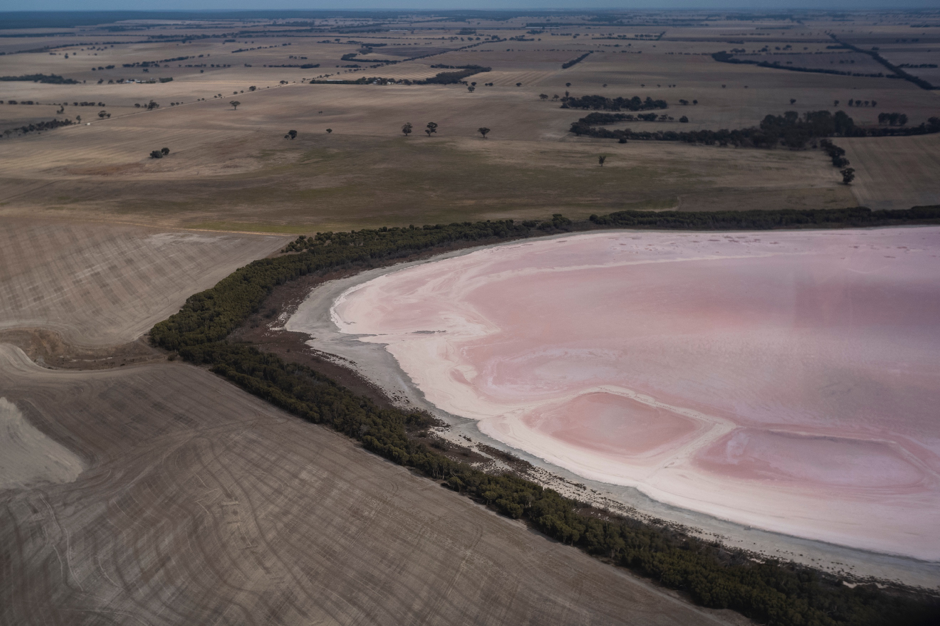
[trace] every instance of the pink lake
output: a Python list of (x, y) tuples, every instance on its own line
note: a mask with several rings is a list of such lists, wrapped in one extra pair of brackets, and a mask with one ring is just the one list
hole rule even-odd
[(590, 479), (634, 487), (662, 502), (768, 530), (861, 548), (931, 560), (940, 559), (940, 274), (940, 227), (819, 232), (699, 233), (608, 232), (498, 246), (393, 272), (347, 290), (333, 305), (333, 319), (342, 332), (358, 335), (360, 340), (383, 344), (430, 402), (447, 412), (477, 420), (483, 433)]

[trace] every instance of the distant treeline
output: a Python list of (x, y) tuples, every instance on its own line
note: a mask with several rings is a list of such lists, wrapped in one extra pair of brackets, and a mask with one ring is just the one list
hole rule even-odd
[(572, 60), (561, 65), (562, 69), (567, 69), (579, 63), (589, 56), (593, 52), (588, 52)]
[(0, 76), (0, 81), (6, 81), (10, 82), (15, 81), (29, 81), (38, 83), (59, 84), (79, 84), (78, 80), (66, 78), (56, 74), (44, 75), (46, 74), (35, 74), (16, 76)]
[(325, 425), (362, 443), (365, 448), (396, 463), (414, 469), (507, 516), (524, 520), (546, 535), (687, 593), (697, 603), (707, 607), (732, 609), (760, 622), (780, 626), (821, 626), (903, 624), (914, 626), (933, 624), (938, 608), (936, 600), (880, 590), (874, 585), (843, 586), (840, 579), (803, 567), (769, 560), (758, 564), (745, 553), (692, 537), (668, 526), (625, 519), (601, 519), (583, 511), (583, 505), (511, 474), (490, 475), (438, 453), (421, 441), (421, 435), (432, 423), (426, 415), (394, 408), (385, 410), (313, 370), (245, 345), (226, 342), (225, 337), (259, 308), (276, 286), (312, 273), (345, 268), (368, 268), (394, 259), (460, 242), (500, 241), (570, 230), (612, 227), (706, 229), (826, 227), (940, 222), (940, 206), (891, 212), (860, 209), (805, 211), (750, 211), (738, 213), (620, 212), (576, 224), (557, 214), (551, 220), (516, 223), (511, 220), (317, 234), (295, 240), (281, 257), (258, 260), (240, 269), (210, 289), (189, 298), (180, 312), (151, 329), (150, 338), (157, 346), (176, 351), (188, 362), (204, 365), (249, 392), (312, 423)]
[(74, 122), (68, 119), (60, 120), (54, 119), (46, 122), (37, 122), (4, 131), (5, 134), (8, 135), (17, 131), (23, 134), (52, 130), (57, 128), (74, 124)]
[(600, 226), (637, 229), (641, 228), (695, 230), (758, 230), (812, 228), (841, 228), (898, 225), (917, 223), (940, 223), (940, 205), (892, 211), (888, 210), (872, 211), (864, 207), (841, 209), (791, 209), (768, 211), (757, 210), (705, 212), (658, 211), (622, 211), (600, 216), (592, 214), (589, 221)]
[(661, 109), (669, 108), (667, 102), (660, 99), (654, 100), (648, 97), (644, 100), (637, 96), (630, 98), (617, 97), (613, 98), (597, 95), (586, 95), (579, 97), (569, 97), (563, 98), (561, 108), (584, 109), (614, 111), (635, 111)]
[[(146, 61), (122, 64), (122, 67), (126, 68), (143, 67), (149, 68), (150, 67), (158, 67), (163, 64), (197, 58), (196, 56), (182, 56), (155, 61)], [(198, 55), (199, 59), (205, 55)]]
[(880, 55), (876, 50), (866, 50), (839, 40), (834, 35), (830, 35), (833, 39), (846, 48), (862, 54), (868, 55), (877, 62), (889, 69), (897, 76), (910, 82), (925, 90), (932, 90), (937, 88), (929, 82), (923, 79), (908, 73), (899, 67), (891, 63)]
[(458, 71), (450, 72), (441, 72), (432, 77), (422, 80), (396, 79), (380, 77), (363, 77), (353, 80), (337, 80), (315, 79), (308, 82), (311, 84), (384, 84), (419, 85), (434, 84), (453, 84), (462, 83), (467, 77), (479, 73), (492, 71), (489, 67), (469, 65)]
[(457, 71), (438, 73), (433, 77), (423, 80), (413, 81), (414, 84), (454, 84), (462, 82), (464, 79), (475, 74), (492, 71), (490, 67), (475, 65), (467, 65)]
[(818, 68), (810, 68), (795, 66), (782, 65), (778, 62), (759, 61), (748, 59), (739, 59), (734, 57), (733, 53), (729, 53), (725, 51), (721, 51), (711, 54), (712, 58), (719, 62), (734, 64), (749, 64), (767, 68), (784, 70), (797, 72), (816, 73), (851, 76), (856, 77), (899, 78), (898, 76), (881, 73), (864, 73)]
[(940, 118), (932, 117), (926, 122), (914, 127), (902, 128), (897, 127), (881, 128), (862, 127), (856, 126), (852, 118), (842, 111), (833, 114), (828, 111), (805, 112), (802, 117), (796, 112), (790, 111), (781, 116), (767, 115), (759, 126), (733, 130), (653, 131), (633, 131), (629, 129), (609, 129), (597, 126), (626, 121), (628, 116), (623, 114), (592, 113), (571, 124), (570, 132), (591, 137), (630, 140), (678, 141), (697, 144), (745, 147), (772, 148), (782, 144), (791, 148), (803, 148), (811, 140), (833, 137), (869, 137), (902, 136), (932, 134), (940, 132)]
[(263, 67), (272, 68), (290, 68), (311, 69), (320, 67), (320, 64), (311, 64), (293, 64), (271, 65), (266, 65)]

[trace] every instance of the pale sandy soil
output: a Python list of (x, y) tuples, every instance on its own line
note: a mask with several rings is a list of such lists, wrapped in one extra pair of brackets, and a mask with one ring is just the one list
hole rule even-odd
[[(868, 509), (872, 508), (872, 496), (875, 500), (876, 518), (879, 508), (882, 513), (881, 521), (887, 521), (889, 526), (893, 526), (896, 522), (890, 519), (890, 513), (891, 507), (899, 507), (898, 511), (907, 507), (912, 516), (910, 520), (901, 523), (912, 523), (916, 526), (920, 524), (921, 533), (928, 532), (928, 536), (924, 540), (920, 547), (932, 545), (932, 541), (929, 537), (929, 527), (930, 513), (923, 508), (933, 506), (926, 503), (936, 496), (929, 495), (932, 489), (930, 485), (934, 483), (933, 479), (925, 478), (924, 471), (928, 477), (936, 471), (931, 464), (930, 458), (935, 458), (937, 452), (927, 452), (927, 457), (922, 456), (926, 450), (915, 445), (915, 452), (921, 457), (912, 462), (921, 469), (911, 469), (909, 456), (907, 461), (897, 459), (892, 452), (887, 452), (892, 460), (885, 459), (889, 465), (894, 464), (901, 473), (893, 475), (887, 472), (873, 480), (887, 480), (896, 482), (896, 480), (907, 472), (913, 471), (918, 476), (907, 476), (915, 481), (910, 486), (899, 489), (895, 483), (890, 486), (867, 484), (865, 480), (865, 472), (860, 472), (854, 475), (844, 467), (838, 466), (838, 475), (822, 472), (823, 468), (816, 468), (821, 471), (812, 476), (808, 477), (797, 472), (787, 470), (786, 454), (778, 453), (782, 462), (768, 468), (770, 474), (764, 474), (762, 478), (771, 480), (755, 480), (751, 476), (743, 480), (739, 477), (733, 479), (732, 483), (722, 484), (713, 477), (709, 479), (715, 494), (729, 488), (731, 494), (737, 493), (738, 497), (734, 498), (738, 504), (742, 503), (747, 507), (749, 503), (761, 503), (750, 510), (753, 514), (755, 508), (758, 513), (762, 513), (761, 508), (767, 500), (767, 493), (768, 485), (777, 483), (774, 488), (778, 490), (777, 496), (786, 494), (785, 498), (790, 498), (790, 505), (798, 505), (804, 508), (810, 506), (821, 509), (815, 513), (815, 518), (830, 516), (838, 520), (842, 515), (843, 522), (835, 528), (830, 527), (830, 536), (836, 538), (837, 543), (847, 543), (846, 536), (853, 536), (864, 544), (868, 542), (869, 546), (873, 542), (879, 544), (878, 549), (899, 552), (907, 551), (902, 540), (893, 540), (889, 537), (884, 537), (879, 533), (866, 532), (867, 525), (861, 528), (854, 528), (841, 506), (855, 507), (859, 510), (857, 514), (869, 520), (873, 519), (872, 514)], [(562, 455), (562, 459), (555, 457), (549, 459), (555, 462), (546, 464), (540, 458), (546, 458), (544, 454), (536, 452), (535, 456), (522, 453), (523, 458), (540, 464), (563, 478), (567, 476), (568, 488), (562, 480), (561, 489), (576, 496), (580, 494), (582, 498), (586, 495), (596, 500), (605, 497), (642, 510), (652, 511), (655, 516), (659, 517), (676, 519), (681, 518), (681, 523), (702, 528), (712, 528), (709, 532), (713, 531), (723, 536), (732, 544), (737, 543), (752, 549), (762, 550), (773, 553), (777, 556), (790, 554), (789, 556), (798, 560), (813, 561), (812, 564), (817, 565), (821, 564), (817, 560), (836, 565), (835, 570), (839, 569), (847, 563), (851, 563), (853, 568), (860, 564), (862, 572), (872, 573), (874, 570), (878, 570), (880, 575), (888, 577), (905, 577), (902, 572), (906, 569), (911, 571), (921, 569), (921, 567), (911, 562), (906, 562), (902, 559), (896, 560), (891, 557), (881, 557), (877, 558), (872, 555), (850, 550), (843, 550), (836, 547), (823, 544), (806, 543), (794, 538), (788, 538), (761, 532), (751, 528), (753, 521), (749, 520), (744, 522), (748, 527), (736, 526), (699, 516), (683, 514), (677, 516), (677, 511), (668, 507), (664, 508), (637, 495), (632, 495), (629, 489), (616, 489), (605, 483), (578, 478), (577, 473), (584, 474), (584, 467), (597, 463), (600, 457), (610, 470), (612, 460), (607, 450), (608, 458), (604, 459), (604, 450), (599, 456), (596, 450), (585, 455), (578, 456), (576, 447), (561, 445), (556, 432), (547, 436), (536, 431), (534, 434), (542, 439), (537, 440), (539, 444), (546, 444), (546, 448), (541, 448), (541, 453), (549, 448)], [(412, 381), (421, 380), (415, 374), (406, 367), (404, 372), (395, 367), (395, 361), (384, 348), (377, 352), (369, 351), (368, 344), (348, 339), (343, 339), (343, 335), (337, 335), (335, 326), (329, 323), (324, 323), (321, 318), (331, 306), (333, 301), (351, 287), (356, 286), (388, 272), (388, 270), (368, 273), (357, 280), (340, 281), (334, 285), (328, 285), (314, 291), (308, 301), (299, 309), (297, 313), (287, 324), (288, 330), (300, 330), (307, 329), (312, 335), (311, 345), (319, 349), (346, 357), (344, 363), (354, 367), (374, 380), (381, 386), (386, 389), (390, 396), (398, 398), (402, 402), (406, 402), (421, 406), (429, 406), (433, 409), (433, 405), (426, 404), (425, 390), (422, 386), (419, 390), (412, 391)], [(865, 439), (871, 439), (871, 433), (865, 434), (865, 429), (858, 429), (854, 432), (848, 432), (853, 430), (850, 406), (848, 415), (844, 410), (835, 412), (833, 416), (843, 415), (849, 420), (849, 424), (842, 418), (836, 419), (826, 427), (828, 431), (821, 440), (824, 445), (831, 445), (826, 442), (835, 435), (837, 437), (849, 437), (849, 440), (834, 438), (833, 443), (836, 447), (848, 445), (848, 450), (850, 454), (849, 460), (858, 458), (859, 453), (864, 452)], [(689, 406), (678, 407), (678, 415), (667, 407), (660, 407), (660, 411), (666, 408), (667, 414), (672, 413), (670, 421), (671, 425), (665, 432), (661, 431), (667, 441), (670, 428), (677, 434), (680, 441), (683, 431), (688, 435), (689, 423), (695, 423), (697, 419), (702, 422), (702, 415), (683, 416), (682, 413), (689, 413)], [(793, 533), (797, 531), (805, 531), (820, 520), (771, 519), (771, 524), (767, 524), (768, 518), (764, 516), (758, 515), (754, 517), (762, 522), (764, 527), (774, 527), (785, 532)], [(437, 374), (444, 378), (449, 378), (448, 382), (443, 385), (442, 389), (446, 388), (444, 393), (452, 395), (447, 401), (450, 402), (460, 395), (460, 385), (452, 383), (451, 373), (456, 376), (461, 367), (443, 366), (444, 361), (440, 361), (440, 356), (432, 350), (427, 358), (440, 364)], [(441, 412), (444, 417), (449, 419), (456, 429), (457, 437), (466, 434), (478, 440), (483, 440), (492, 445), (492, 440), (480, 434), (475, 423), (469, 423), (454, 416)], [(708, 245), (716, 246), (722, 244), (716, 251), (725, 250), (732, 247), (738, 247), (740, 252), (745, 247), (751, 247), (755, 244), (746, 245), (745, 238), (734, 237), (737, 241), (733, 243), (725, 239), (709, 235), (687, 235), (691, 238), (696, 238)], [(891, 427), (898, 429), (894, 436), (896, 440), (899, 436), (904, 441), (908, 441), (908, 436), (903, 433), (904, 429), (909, 427), (915, 429), (920, 428), (915, 421), (908, 421), (911, 417), (901, 412), (887, 414), (892, 415)], [(719, 441), (721, 432), (725, 432), (725, 427), (721, 427), (721, 420), (716, 420), (717, 425), (712, 427), (710, 431), (711, 435), (706, 437), (699, 441), (700, 445), (706, 441)], [(930, 587), (937, 583), (936, 572), (931, 574), (922, 572), (913, 576), (919, 581), (915, 584), (925, 584)], [(818, 500), (822, 493), (835, 494), (840, 506), (825, 506), (819, 507)], [(781, 239), (777, 233), (764, 233), (753, 237), (764, 239), (765, 245), (769, 246), (771, 241), (778, 241), (774, 248), (786, 243), (785, 239)], [(793, 397), (788, 400), (782, 397), (775, 400), (768, 398), (770, 402), (765, 409), (769, 409), (769, 415), (772, 422), (774, 418), (771, 415), (778, 409), (773, 409), (774, 402), (792, 403)], [(374, 311), (379, 314), (395, 308), (395, 300), (387, 299)], [(785, 430), (794, 430), (794, 423), (788, 427), (778, 424), (769, 427), (763, 426), (777, 433), (775, 436), (785, 435)], [(422, 321), (420, 316), (411, 317), (423, 326), (419, 330), (442, 330), (427, 320)], [(409, 339), (418, 337), (421, 339), (417, 343), (427, 343), (440, 337), (440, 335), (431, 335), (423, 333), (418, 335), (410, 335)], [(740, 519), (740, 511), (730, 511), (726, 510), (716, 513), (722, 517), (733, 519)], [(586, 483), (601, 496), (595, 496), (578, 487), (574, 488), (569, 487), (575, 483)], [(463, 311), (459, 314), (455, 314), (442, 318), (457, 324), (462, 324), (464, 320), (461, 316), (467, 312)], [(818, 423), (814, 426), (804, 424), (795, 429), (804, 434), (812, 434), (808, 432), (819, 427), (823, 424)], [(804, 440), (797, 437), (797, 443), (813, 445), (820, 443), (820, 439), (810, 436)], [(610, 432), (604, 431), (605, 435), (601, 438), (600, 443), (591, 442), (594, 446), (601, 445), (609, 445)], [(722, 410), (722, 418), (733, 420), (735, 416), (733, 411), (727, 411), (727, 407)], [(812, 404), (812, 394), (807, 393), (803, 401), (803, 409)], [(532, 312), (527, 319), (528, 326), (534, 326), (538, 315)], [(878, 499), (878, 493), (883, 493), (886, 487), (893, 494), (890, 498)], [(853, 486), (858, 489), (853, 492), (849, 485), (843, 483), (847, 476), (850, 483), (855, 479), (860, 483)], [(538, 300), (538, 306), (545, 307), (548, 311), (552, 306), (543, 300)], [(657, 471), (657, 479), (661, 479), (670, 474), (669, 469), (665, 472)], [(458, 274), (450, 285), (460, 284), (464, 277)], [(421, 312), (420, 307), (411, 301), (411, 312)], [(839, 450), (827, 450), (819, 454), (826, 455), (839, 454)], [(602, 368), (601, 364), (603, 360), (602, 355), (595, 359), (595, 365)], [(564, 467), (578, 467), (574, 474), (569, 474)], [(512, 309), (514, 300), (506, 296), (507, 305)], [(738, 437), (747, 436), (749, 431), (736, 431)], [(476, 403), (476, 397), (474, 397), (474, 406), (478, 409), (486, 402)], [(511, 444), (517, 448), (525, 446), (514, 440)], [(930, 443), (930, 434), (925, 439), (928, 447), (936, 445)], [(797, 414), (801, 411), (798, 406), (796, 411), (790, 406), (790, 412)], [(692, 507), (701, 510), (702, 502), (698, 502)], [(505, 440), (505, 436), (498, 433), (489, 433)], [(810, 528), (809, 536), (818, 536), (818, 527), (816, 534)], [(525, 436), (533, 435), (533, 431), (530, 429), (525, 431)], [(805, 383), (795, 388), (806, 391)], [(758, 445), (760, 438), (751, 441), (751, 445)], [(452, 354), (460, 354), (461, 348), (449, 352)], [(387, 337), (374, 339), (382, 343), (386, 341)], [(698, 465), (694, 465), (692, 473), (699, 472)], [(583, 397), (578, 401), (590, 400), (590, 395)], [(708, 384), (699, 385), (700, 389), (708, 389)], [(719, 238), (720, 242), (710, 242), (706, 240)], [(802, 485), (795, 489), (792, 485), (800, 483), (802, 480)], [(682, 476), (683, 472), (675, 472), (673, 476)], [(878, 449), (879, 454), (886, 451), (883, 447)], [(520, 311), (520, 315), (525, 316), (528, 311)], [(920, 523), (916, 521), (918, 515), (922, 515)], [(857, 495), (862, 499), (851, 502)], [(550, 380), (553, 374), (548, 373), (549, 378), (541, 381)], [(544, 396), (536, 402), (545, 402)], [(739, 464), (748, 465), (738, 458)], [(496, 344), (501, 346), (507, 342), (503, 341)], [(433, 291), (433, 287), (428, 286), (428, 292)], [(925, 463), (929, 466), (926, 471), (923, 467)], [(867, 231), (871, 233), (878, 233), (884, 231)], [(806, 235), (800, 234), (792, 236), (806, 237)], [(874, 405), (884, 407), (883, 402)], [(926, 423), (921, 420), (921, 424), (930, 424), (929, 419)], [(623, 391), (621, 389), (614, 391), (615, 394)], [(918, 409), (919, 414), (923, 414), (923, 409)], [(633, 415), (642, 421), (642, 416)], [(927, 232), (918, 228), (916, 232)], [(456, 302), (458, 298), (454, 297), (451, 302)], [(621, 440), (631, 443), (632, 439)], [(733, 350), (728, 349), (727, 352), (734, 354)], [(459, 341), (455, 341), (453, 345), (459, 345)], [(919, 553), (923, 559), (923, 549)], [(826, 405), (822, 406), (825, 415)], [(924, 444), (925, 440), (921, 438), (920, 443)], [(648, 233), (644, 233), (644, 237), (650, 236)], [(877, 413), (877, 409), (873, 409), (872, 413)], [(860, 398), (853, 398), (853, 403)], [(789, 479), (791, 486), (786, 486)], [(448, 284), (447, 280), (440, 284)], [(403, 318), (405, 325), (409, 323)], [(357, 342), (362, 348), (356, 347)], [(671, 234), (667, 237), (677, 237)], [(402, 275), (407, 275), (407, 272), (402, 272)], [(479, 307), (474, 311), (479, 313)], [(785, 368), (777, 373), (783, 373)], [(903, 426), (906, 421), (909, 426)], [(841, 429), (841, 434), (835, 431)], [(803, 448), (804, 453), (809, 448)], [(547, 395), (551, 396), (551, 389)], [(800, 400), (798, 393), (796, 400)], [(487, 424), (486, 420), (480, 424)], [(931, 568), (927, 566), (927, 573)], [(925, 523), (928, 527), (925, 532)], [(720, 448), (720, 443), (715, 448)], [(785, 479), (781, 484), (780, 479)], [(665, 380), (671, 380), (667, 376)], [(741, 413), (747, 413), (746, 409)], [(725, 466), (722, 470), (728, 470)], [(608, 475), (607, 481), (611, 480)], [(734, 517), (737, 512), (738, 518)], [(890, 254), (886, 256), (897, 256)], [(463, 306), (458, 304), (457, 308)], [(806, 310), (811, 311), (812, 307)], [(536, 333), (537, 329), (531, 332)], [(813, 518), (814, 514), (808, 517)], [(859, 309), (855, 314), (859, 314)], [(490, 315), (494, 311), (489, 311)], [(744, 375), (748, 375), (745, 370)], [(656, 442), (646, 442), (655, 444)], [(829, 407), (833, 406), (830, 402)], [(651, 365), (647, 363), (643, 365)], [(527, 442), (531, 445), (531, 441)]]
[(0, 491), (9, 489), (22, 488), (46, 481), (63, 483), (75, 480), (85, 467), (82, 460), (63, 446), (45, 435), (30, 424), (16, 406), (4, 398), (0, 396)]
[(285, 414), (204, 371), (181, 364), (152, 365), (100, 372), (50, 372), (34, 366), (20, 351), (0, 345), (0, 387), (6, 397), (42, 435), (82, 458), (87, 468), (69, 484), (46, 483), (0, 491), (0, 597), (0, 624), (40, 625), (76, 622), (171, 624), (444, 624), (746, 624), (739, 615), (702, 610), (578, 551), (546, 539), (447, 490), (360, 449), (348, 439)]

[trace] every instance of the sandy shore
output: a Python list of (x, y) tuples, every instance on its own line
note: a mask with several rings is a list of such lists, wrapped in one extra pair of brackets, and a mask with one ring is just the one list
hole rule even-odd
[[(511, 452), (537, 466), (530, 477), (574, 497), (613, 509), (628, 510), (697, 528), (701, 534), (718, 536), (727, 544), (858, 576), (872, 576), (935, 588), (940, 580), (940, 565), (904, 557), (898, 546), (879, 543), (878, 533), (867, 533), (870, 542), (845, 541), (845, 528), (835, 525), (814, 536), (779, 516), (768, 523), (765, 504), (802, 511), (818, 495), (818, 484), (808, 490), (797, 484), (801, 462), (775, 464), (795, 483), (785, 490), (770, 482), (777, 492), (767, 499), (768, 483), (754, 480), (753, 461), (781, 448), (780, 424), (770, 429), (757, 418), (747, 422), (727, 411), (715, 411), (713, 407), (690, 407), (681, 394), (665, 394), (659, 389), (656, 398), (629, 388), (599, 385), (597, 380), (573, 393), (556, 393), (517, 404), (518, 420), (506, 420), (504, 389), (475, 394), (468, 380), (479, 377), (474, 364), (453, 359), (427, 373), (408, 361), (421, 362), (441, 355), (441, 337), (461, 329), (462, 338), (489, 335), (499, 314), (488, 311), (478, 319), (466, 314), (469, 309), (443, 316), (451, 328), (429, 327), (428, 319), (441, 319), (439, 310), (423, 310), (412, 300), (400, 322), (413, 325), (401, 336), (418, 337), (423, 349), (398, 350), (386, 327), (381, 337), (367, 337), (377, 329), (359, 328), (360, 335), (348, 335), (349, 325), (339, 316), (350, 315), (350, 303), (357, 299), (371, 308), (388, 307), (388, 299), (363, 298), (365, 291), (388, 282), (373, 279), (393, 276), (398, 281), (408, 278), (409, 268), (421, 267), (421, 273), (440, 268), (423, 262), (367, 272), (317, 288), (286, 324), (287, 329), (310, 334), (313, 348), (333, 355), (377, 384), (398, 403), (427, 409), (442, 417), (450, 426), (445, 436), (467, 444), (466, 438)], [(600, 238), (609, 242), (612, 236), (634, 246), (633, 254), (645, 255), (645, 265), (668, 268), (679, 265), (673, 261), (714, 257), (718, 253), (745, 259), (752, 265), (776, 256), (799, 258), (807, 241), (818, 247), (820, 233), (736, 233), (730, 237), (712, 234), (666, 233), (606, 233), (560, 239)], [(924, 484), (924, 479), (884, 448), (858, 449), (859, 437), (850, 438), (848, 448), (830, 445), (834, 433), (808, 432), (805, 422), (798, 433), (810, 439), (797, 442), (812, 455), (841, 459), (825, 478), (831, 483), (846, 479), (838, 472), (860, 454), (881, 454), (883, 472), (865, 476), (858, 466), (850, 473), (860, 485), (841, 485), (854, 496), (831, 508), (845, 515), (848, 504), (857, 507), (847, 512), (871, 520), (871, 502), (856, 496), (864, 490), (892, 488), (891, 481)], [(714, 493), (733, 488), (737, 498), (720, 502), (691, 503), (675, 495), (675, 482), (658, 491), (642, 483), (650, 474), (663, 476), (664, 458), (675, 462), (677, 449), (687, 448), (679, 457), (688, 467), (709, 478), (704, 484)], [(853, 231), (873, 243), (872, 237), (897, 237), (914, 232), (927, 237), (934, 229), (888, 229), (876, 231)], [(612, 418), (627, 412), (633, 425), (620, 433), (620, 438), (609, 436)], [(501, 245), (502, 252), (541, 246), (558, 247), (557, 239)], [(716, 472), (711, 466), (727, 464), (729, 449), (737, 452), (735, 471), (752, 473), (747, 476), (734, 476), (734, 472)], [(455, 274), (451, 268), (431, 280), (414, 272), (416, 281), (445, 287)], [(578, 272), (591, 265), (580, 250), (564, 262)], [(456, 259), (457, 264), (475, 263), (474, 251), (461, 251), (434, 259)], [(601, 415), (597, 424), (569, 423), (571, 414)], [(430, 384), (436, 376), (454, 376), (456, 372), (465, 378), (456, 385)], [(502, 277), (527, 274), (501, 265), (495, 273)], [(685, 247), (715, 248), (676, 253), (676, 243), (685, 241)], [(635, 462), (630, 466), (616, 456), (626, 448)], [(452, 290), (447, 297), (448, 306), (460, 305)], [(837, 245), (843, 245), (852, 234), (842, 230)], [(760, 503), (749, 517), (748, 502)], [(923, 501), (923, 494), (911, 494), (911, 501)], [(522, 313), (525, 322), (531, 321), (532, 311)], [(528, 273), (538, 278), (539, 270), (529, 267)], [(439, 345), (429, 355), (427, 344)], [(895, 552), (903, 556), (891, 556), (877, 552)], [(479, 303), (474, 303), (473, 312), (480, 313)], [(583, 439), (584, 430), (596, 436)], [(348, 332), (338, 332), (337, 321)], [(519, 370), (533, 369), (527, 362)], [(624, 468), (637, 471), (632, 477)], [(779, 303), (768, 304), (772, 311)], [(554, 268), (556, 259), (547, 261)]]

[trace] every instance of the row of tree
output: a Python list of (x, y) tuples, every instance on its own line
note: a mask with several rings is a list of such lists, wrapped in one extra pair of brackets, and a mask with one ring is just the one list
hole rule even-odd
[(59, 75), (53, 74), (48, 75), (40, 73), (36, 74), (13, 76), (0, 76), (0, 81), (29, 81), (38, 83), (57, 84), (79, 84), (80, 81), (73, 79), (65, 78)]
[(648, 98), (642, 99), (637, 96), (630, 98), (617, 97), (611, 98), (599, 95), (586, 95), (579, 97), (573, 97), (565, 96), (562, 100), (562, 108), (583, 109), (613, 111), (640, 111), (662, 109), (668, 108), (668, 104), (665, 100)]
[(878, 123), (883, 125), (886, 124), (892, 126), (903, 126), (907, 124), (908, 120), (908, 116), (903, 113), (888, 113), (880, 113), (878, 117)]
[(592, 113), (571, 124), (570, 131), (576, 135), (623, 140), (643, 140), (676, 141), (699, 144), (746, 147), (771, 148), (781, 145), (796, 149), (805, 147), (810, 141), (831, 137), (866, 137), (901, 136), (931, 134), (940, 132), (940, 118), (932, 117), (926, 122), (914, 127), (898, 128), (857, 127), (852, 119), (841, 110), (833, 114), (828, 111), (805, 112), (802, 117), (796, 112), (790, 111), (781, 116), (766, 115), (759, 126), (733, 130), (661, 131), (633, 131), (629, 129), (609, 129), (602, 126), (628, 120), (626, 114)]
[(803, 567), (769, 560), (759, 564), (740, 551), (730, 550), (662, 525), (618, 518), (602, 519), (581, 511), (581, 504), (511, 474), (491, 475), (451, 459), (427, 446), (418, 435), (432, 424), (427, 415), (398, 409), (383, 409), (313, 370), (245, 345), (226, 342), (225, 337), (257, 310), (275, 287), (308, 274), (344, 268), (365, 268), (460, 242), (500, 241), (562, 231), (609, 227), (703, 229), (825, 227), (940, 222), (940, 206), (908, 210), (872, 212), (862, 209), (799, 211), (704, 212), (700, 213), (628, 211), (593, 217), (587, 223), (573, 223), (557, 213), (549, 220), (518, 223), (509, 220), (417, 227), (371, 229), (300, 237), (285, 248), (286, 255), (256, 261), (236, 271), (211, 289), (190, 297), (179, 313), (153, 327), (150, 336), (155, 345), (178, 352), (187, 361), (206, 366), (251, 393), (310, 422), (325, 425), (360, 442), (368, 450), (420, 472), (506, 516), (523, 520), (548, 536), (683, 591), (702, 606), (733, 609), (764, 624), (810, 626), (932, 624), (938, 604), (903, 593), (882, 591), (873, 585), (843, 586), (840, 580)]
[[(68, 119), (59, 120), (54, 119), (49, 121), (44, 121), (32, 123), (15, 128), (5, 130), (4, 133), (8, 136), (16, 132), (24, 134), (35, 132), (40, 132), (54, 129), (65, 126), (73, 125), (75, 122)], [(80, 116), (77, 116), (77, 120), (80, 121)]]
[(592, 52), (589, 51), (572, 60), (562, 64), (562, 69), (567, 69), (579, 63), (588, 57)]

